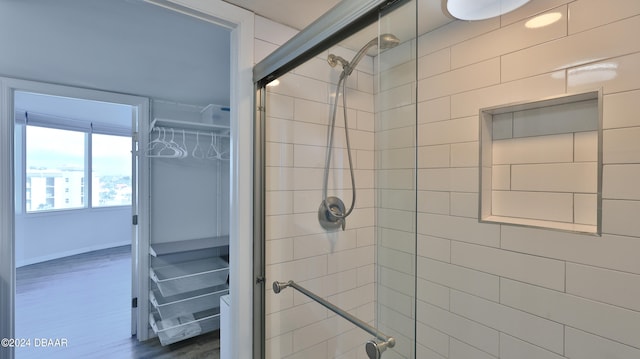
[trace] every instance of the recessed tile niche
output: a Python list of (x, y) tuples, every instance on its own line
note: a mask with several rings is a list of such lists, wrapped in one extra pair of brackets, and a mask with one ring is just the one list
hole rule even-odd
[(601, 92), (595, 91), (543, 100), (480, 109), (481, 134), (480, 147), (481, 172), (480, 185), (480, 221), (520, 225), (599, 234), (601, 227), (602, 129)]

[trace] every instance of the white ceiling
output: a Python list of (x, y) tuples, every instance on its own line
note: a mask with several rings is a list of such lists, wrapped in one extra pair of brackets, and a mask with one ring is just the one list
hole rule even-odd
[(279, 23), (284, 24), (296, 29), (301, 30), (341, 1), (339, 0), (225, 0), (225, 1), (251, 11), (259, 15)]
[[(277, 22), (291, 27), (300, 30), (307, 26), (320, 16), (340, 2), (340, 0), (223, 0), (251, 11), (259, 15)], [(418, 4), (420, 24), (420, 34), (428, 32), (453, 20), (443, 14), (441, 4), (443, 0), (418, 0)]]

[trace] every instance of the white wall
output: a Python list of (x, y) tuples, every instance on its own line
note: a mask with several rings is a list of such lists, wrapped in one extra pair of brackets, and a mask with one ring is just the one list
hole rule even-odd
[(16, 267), (90, 251), (131, 244), (132, 240), (131, 215), (131, 206), (107, 208), (71, 210), (41, 213), (25, 214), (17, 214), (15, 219), (16, 231), (15, 249)]
[[(418, 88), (419, 127), (418, 282), (419, 292), (417, 312), (418, 358), (499, 358), (503, 359), (554, 358), (640, 358), (640, 259), (640, 228), (636, 219), (640, 214), (640, 161), (638, 104), (640, 100), (640, 44), (634, 37), (640, 27), (640, 2), (633, 0), (621, 0), (607, 6), (597, 0), (538, 0), (500, 18), (477, 22), (454, 22), (420, 37), (418, 46), (420, 78)], [(603, 236), (599, 236), (508, 225), (478, 223), (478, 171), (479, 109), (508, 103), (600, 89), (604, 92), (604, 117)], [(560, 22), (538, 29), (526, 29), (524, 23), (539, 12), (560, 12)]]

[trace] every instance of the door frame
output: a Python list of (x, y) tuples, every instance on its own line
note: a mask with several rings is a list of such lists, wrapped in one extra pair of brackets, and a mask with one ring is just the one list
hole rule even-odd
[[(231, 328), (229, 348), (232, 358), (248, 358), (252, 356), (252, 346), (248, 343), (252, 337), (254, 284), (252, 271), (253, 261), (253, 145), (253, 89), (252, 72), (254, 60), (253, 52), (254, 32), (254, 14), (239, 7), (217, 0), (204, 2), (199, 0), (146, 0), (151, 3), (214, 23), (229, 29), (231, 37), (231, 74), (230, 79), (231, 135), (232, 159), (230, 165), (230, 273), (230, 294), (232, 301), (229, 320), (235, 325)], [(14, 125), (12, 120), (13, 102), (11, 84), (14, 80), (0, 78), (0, 317), (0, 338), (14, 338), (15, 312), (14, 296), (15, 290), (14, 219), (14, 170), (13, 147)], [(0, 350), (0, 359), (14, 359), (14, 350)], [(138, 180), (141, 184), (145, 179), (139, 176)]]
[(254, 13), (220, 0), (144, 0), (151, 3), (225, 27), (230, 31), (231, 39), (230, 104), (231, 140), (230, 185), (230, 270), (230, 297), (231, 301), (229, 322), (233, 323), (228, 336), (231, 343), (220, 343), (228, 346), (230, 357), (225, 359), (251, 358), (253, 347), (253, 295), (256, 285), (253, 274), (253, 147), (254, 89), (253, 85), (254, 45)]
[[(0, 312), (3, 318), (7, 315), (8, 320), (2, 320), (0, 324), (0, 338), (15, 338), (15, 213), (16, 209), (15, 194), (15, 175), (16, 171), (14, 157), (15, 147), (14, 95), (16, 91), (23, 91), (41, 94), (129, 105), (138, 113), (132, 120), (132, 138), (140, 122), (149, 122), (149, 98), (143, 97), (39, 82), (8, 78), (0, 78), (0, 169), (0, 187), (3, 195), (0, 201), (0, 221), (2, 228), (0, 234), (0, 277), (1, 281), (0, 294)], [(133, 270), (132, 275), (132, 298), (138, 297), (138, 271)], [(0, 359), (12, 359), (15, 355), (13, 348), (0, 347)], [(138, 238), (134, 228), (131, 239), (132, 251), (132, 256), (138, 252)], [(132, 334), (135, 334), (137, 315), (132, 307)], [(136, 199), (132, 199), (132, 215), (137, 214), (137, 206)], [(132, 179), (138, 177), (136, 173), (132, 173)], [(136, 187), (137, 183), (131, 185)]]

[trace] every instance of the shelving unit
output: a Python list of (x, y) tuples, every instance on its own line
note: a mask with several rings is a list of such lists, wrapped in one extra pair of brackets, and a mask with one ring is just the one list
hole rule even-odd
[(149, 272), (152, 284), (149, 294), (149, 300), (153, 309), (149, 316), (149, 322), (153, 330), (159, 337), (162, 344), (166, 345), (211, 331), (220, 329), (220, 314), (219, 301), (221, 296), (229, 293), (227, 283), (229, 268), (228, 260), (222, 255), (209, 257), (207, 251), (214, 253), (225, 253), (228, 246), (228, 236), (154, 244), (150, 245), (150, 255), (158, 260), (152, 260)]
[(189, 338), (220, 329), (220, 297), (228, 294), (229, 262), (229, 164), (230, 156), (228, 108), (212, 105), (203, 110), (199, 120), (187, 115), (181, 120), (156, 117), (148, 126), (148, 140), (140, 153), (149, 160), (150, 201), (148, 246), (144, 256), (147, 265), (142, 271), (147, 280), (142, 284), (140, 320), (148, 323), (147, 332), (148, 338), (157, 335), (162, 345), (167, 345)]

